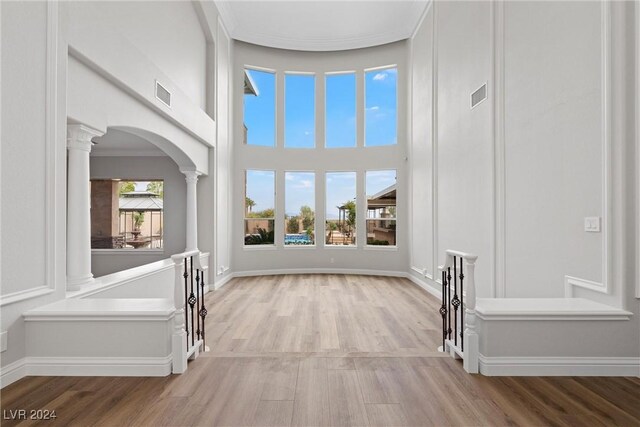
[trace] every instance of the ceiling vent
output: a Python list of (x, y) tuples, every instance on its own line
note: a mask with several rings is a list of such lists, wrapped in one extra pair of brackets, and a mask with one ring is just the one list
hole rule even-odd
[(160, 100), (162, 102), (169, 107), (171, 107), (171, 93), (157, 81), (156, 80), (155, 94), (156, 98)]
[(481, 87), (471, 94), (471, 110), (482, 102), (487, 99), (487, 85), (485, 82)]

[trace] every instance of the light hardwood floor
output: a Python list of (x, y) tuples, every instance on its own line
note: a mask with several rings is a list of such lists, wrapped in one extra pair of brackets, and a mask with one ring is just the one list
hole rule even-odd
[[(434, 351), (440, 338), (438, 301), (405, 279), (333, 275), (302, 275), (235, 279), (223, 289), (208, 295), (207, 344), (212, 349), (190, 364), (187, 373), (163, 378), (28, 377), (2, 390), (2, 409), (56, 409), (57, 419), (45, 425), (112, 426), (137, 425), (266, 426), (481, 426), (521, 425), (596, 426), (605, 425), (640, 426), (640, 378), (529, 377), (521, 378), (471, 376), (464, 372), (459, 362)], [(4, 419), (2, 425), (17, 425)]]

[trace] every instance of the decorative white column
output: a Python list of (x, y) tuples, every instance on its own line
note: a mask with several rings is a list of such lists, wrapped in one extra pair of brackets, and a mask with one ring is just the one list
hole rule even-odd
[(93, 277), (91, 270), (91, 240), (90, 195), (90, 169), (89, 156), (92, 145), (91, 138), (104, 134), (84, 125), (67, 125), (68, 167), (67, 188), (67, 291), (79, 290), (83, 285), (93, 282)]
[(180, 171), (185, 175), (187, 184), (186, 207), (186, 247), (185, 251), (189, 251), (198, 250), (197, 225), (197, 184), (200, 173), (196, 171)]

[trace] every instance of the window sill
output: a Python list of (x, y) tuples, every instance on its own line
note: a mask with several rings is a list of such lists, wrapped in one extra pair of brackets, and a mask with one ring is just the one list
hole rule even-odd
[(295, 245), (283, 245), (283, 248), (286, 250), (297, 249), (305, 249), (309, 250), (312, 249), (316, 249), (319, 247), (316, 245), (297, 245), (293, 244)]
[(364, 250), (377, 251), (397, 251), (399, 247), (395, 246), (373, 245), (365, 245)]
[(326, 245), (326, 243), (323, 247), (326, 249), (330, 249), (349, 250), (354, 250), (358, 249), (358, 246), (356, 245)]
[(278, 248), (274, 245), (243, 245), (243, 250), (253, 251), (268, 250), (277, 250)]

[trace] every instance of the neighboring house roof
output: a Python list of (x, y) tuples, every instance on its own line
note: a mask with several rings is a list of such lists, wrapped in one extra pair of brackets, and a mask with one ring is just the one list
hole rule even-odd
[(394, 184), (369, 197), (367, 201), (369, 208), (381, 207), (392, 206), (396, 206), (396, 190), (397, 184)]
[(146, 191), (135, 191), (131, 192), (123, 193), (119, 199), (119, 211), (163, 211), (163, 200), (158, 194)]
[(244, 94), (251, 94), (257, 96), (259, 95), (259, 90), (257, 86), (251, 77), (249, 70), (245, 70), (244, 73)]

